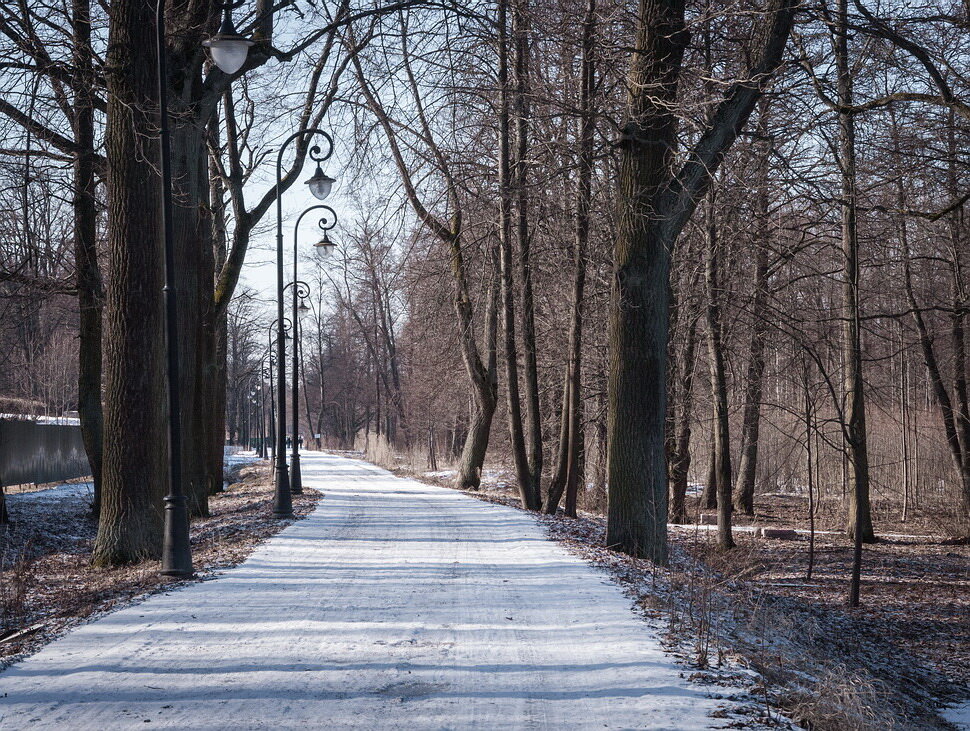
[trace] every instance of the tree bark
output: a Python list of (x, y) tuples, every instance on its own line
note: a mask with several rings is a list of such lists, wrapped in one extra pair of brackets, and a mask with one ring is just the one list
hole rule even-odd
[[(847, 0), (839, 0), (838, 19), (835, 42), (838, 75), (839, 119), (839, 160), (842, 181), (843, 339), (844, 372), (843, 376), (844, 410), (844, 429), (851, 468), (849, 477), (847, 535), (854, 540), (858, 534), (859, 541), (869, 543), (875, 540), (870, 516), (869, 477), (859, 298), (860, 287), (859, 243), (858, 238), (855, 133), (854, 115), (849, 111), (853, 102), (853, 83), (848, 53)], [(855, 566), (853, 573), (853, 605), (858, 603), (857, 570)], [(857, 544), (856, 554), (862, 550)]]
[(623, 126), (618, 183), (618, 226), (614, 249), (615, 264), (609, 328), (610, 367), (608, 392), (609, 492), (607, 546), (666, 565), (666, 464), (664, 448), (669, 262), (669, 241), (660, 235), (655, 222), (659, 213), (654, 200), (666, 182), (676, 140), (677, 122), (672, 110), (677, 100), (678, 79), (686, 41), (683, 0), (640, 0), (636, 46), (628, 75), (628, 122)]
[(665, 454), (666, 376), (670, 250), (708, 187), (725, 154), (736, 139), (781, 58), (791, 29), (794, 0), (769, 0), (764, 18), (754, 29), (750, 65), (744, 78), (731, 86), (680, 171), (671, 179), (670, 168), (676, 136), (677, 85), (686, 41), (683, 0), (639, 0), (636, 45), (628, 76), (628, 121), (622, 129), (618, 183), (618, 226), (614, 249), (615, 258), (609, 330), (610, 370), (608, 390), (610, 451), (607, 545), (661, 563), (666, 563), (667, 472)]
[(499, 232), (503, 346), (506, 381), (507, 418), (511, 452), (522, 504), (527, 509), (537, 509), (532, 489), (532, 477), (522, 414), (515, 312), (515, 274), (513, 248), (513, 166), (511, 141), (513, 134), (510, 109), (517, 90), (513, 90), (509, 75), (508, 1), (500, 0), (497, 13), (499, 54), (498, 80), (500, 93), (498, 117), (499, 152)]
[(74, 102), (74, 137), (79, 150), (74, 162), (74, 252), (79, 314), (78, 391), (78, 407), (82, 436), (91, 469), (94, 486), (94, 515), (100, 514), (103, 437), (104, 423), (101, 398), (102, 378), (102, 286), (97, 247), (96, 160), (94, 150), (93, 60), (92, 56), (90, 10), (88, 0), (72, 0), (73, 58), (75, 73), (81, 76)]
[(734, 547), (732, 532), (732, 503), (731, 499), (732, 479), (727, 381), (722, 338), (720, 263), (721, 255), (716, 216), (716, 204), (714, 190), (709, 189), (709, 202), (707, 226), (707, 250), (705, 270), (705, 282), (707, 293), (707, 303), (706, 312), (712, 401), (714, 406), (713, 437), (712, 443), (714, 488), (717, 498), (718, 543), (720, 548), (729, 549)]
[(676, 389), (680, 396), (679, 410), (674, 421), (676, 425), (673, 435), (672, 454), (669, 460), (670, 486), (670, 522), (677, 524), (687, 523), (686, 496), (691, 458), (690, 444), (691, 440), (693, 388), (694, 375), (696, 367), (697, 326), (699, 315), (691, 313), (688, 322), (679, 383)]
[(582, 359), (583, 306), (586, 272), (586, 256), (590, 227), (590, 207), (592, 195), (592, 175), (595, 122), (592, 105), (595, 80), (595, 63), (593, 55), (596, 36), (596, 0), (588, 0), (583, 24), (581, 76), (580, 80), (578, 174), (573, 255), (573, 284), (570, 331), (564, 389), (557, 470), (549, 487), (546, 514), (555, 514), (562, 495), (566, 495), (565, 513), (571, 517), (576, 517), (576, 505), (579, 489), (585, 479), (585, 435), (583, 427)]
[[(746, 370), (739, 467), (733, 497), (734, 507), (746, 515), (753, 516), (759, 445), (761, 408), (765, 362), (764, 354), (767, 335), (766, 307), (769, 270), (769, 249), (771, 238), (770, 212), (769, 167), (770, 146), (765, 145), (756, 151), (762, 156), (759, 162), (760, 179), (757, 200), (758, 229), (755, 238), (755, 261), (752, 280), (752, 293), (750, 309), (751, 327), (748, 348), (748, 362)], [(763, 105), (759, 124), (761, 137), (767, 139), (767, 105)]]
[(518, 278), (521, 295), (520, 324), (523, 362), (523, 378), (525, 409), (524, 429), (528, 458), (528, 482), (523, 491), (527, 497), (526, 508), (539, 511), (542, 502), (541, 479), (543, 464), (543, 451), (536, 342), (529, 220), (528, 168), (530, 105), (530, 52), (528, 10), (528, 0), (516, 0), (513, 10), (512, 30), (515, 50), (513, 101), (516, 147), (514, 156), (513, 181), (515, 193), (515, 235), (518, 258)]
[(161, 200), (158, 176), (146, 174), (145, 159), (158, 161), (156, 75), (154, 7), (146, 3), (124, 2), (113, 5), (106, 64), (108, 103), (104, 145), (110, 163), (107, 180), (109, 269), (113, 280), (106, 294), (104, 318), (105, 334), (105, 429), (100, 520), (92, 558), (96, 565), (125, 564), (158, 557), (161, 551), (162, 499), (166, 491), (164, 343), (162, 289)]

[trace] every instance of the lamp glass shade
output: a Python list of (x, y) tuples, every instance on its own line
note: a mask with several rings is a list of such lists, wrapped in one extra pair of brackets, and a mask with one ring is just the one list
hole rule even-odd
[(209, 49), (212, 59), (216, 66), (225, 73), (231, 75), (240, 70), (247, 60), (249, 48), (254, 43), (240, 35), (224, 35), (220, 34), (204, 42), (204, 46)]
[(319, 200), (323, 200), (327, 198), (331, 192), (335, 180), (324, 173), (318, 164), (314, 175), (306, 181), (312, 195)]
[(314, 245), (316, 255), (318, 259), (326, 261), (331, 258), (337, 246), (327, 237), (325, 237)]

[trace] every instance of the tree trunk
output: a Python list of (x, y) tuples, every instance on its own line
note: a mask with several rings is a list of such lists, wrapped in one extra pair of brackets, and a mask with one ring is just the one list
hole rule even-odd
[(108, 109), (104, 143), (108, 160), (108, 249), (111, 284), (106, 293), (104, 320), (105, 390), (104, 414), (105, 424), (100, 521), (93, 551), (95, 565), (118, 565), (161, 556), (162, 499), (166, 492), (164, 342), (162, 288), (161, 202), (159, 178), (152, 166), (158, 159), (156, 98), (155, 12), (151, 4), (124, 2), (113, 5), (106, 65)]
[[(751, 304), (751, 325), (743, 406), (740, 460), (734, 494), (734, 507), (746, 515), (754, 516), (754, 498), (758, 459), (761, 407), (765, 361), (764, 354), (767, 334), (766, 315), (766, 305), (768, 281), (769, 247), (771, 238), (769, 184), (768, 176), (770, 148), (766, 147), (758, 152), (763, 156), (760, 162), (761, 177), (757, 203), (759, 228), (756, 238), (755, 262), (752, 285), (753, 289)], [(763, 108), (761, 117), (760, 130), (762, 136), (767, 138), (767, 111)]]
[(720, 265), (721, 245), (718, 234), (714, 188), (710, 188), (707, 227), (707, 251), (705, 271), (705, 281), (707, 293), (707, 305), (706, 309), (712, 400), (714, 406), (713, 439), (714, 490), (717, 497), (718, 544), (721, 549), (729, 549), (734, 547), (732, 532), (732, 503), (731, 499), (732, 479), (727, 381), (722, 338)]
[(513, 92), (509, 79), (508, 62), (509, 37), (507, 32), (508, 16), (506, 0), (500, 0), (498, 9), (499, 57), (498, 77), (500, 96), (498, 127), (499, 141), (499, 228), (501, 293), (502, 299), (502, 323), (506, 384), (507, 416), (510, 444), (522, 505), (531, 510), (537, 509), (532, 488), (532, 477), (522, 415), (518, 362), (514, 293), (512, 198), (513, 189), (511, 140), (512, 132), (510, 109)]
[(516, 202), (515, 233), (518, 257), (518, 269), (521, 298), (520, 320), (523, 363), (523, 382), (525, 393), (525, 411), (524, 428), (528, 458), (528, 482), (524, 489), (528, 499), (526, 507), (539, 511), (542, 502), (541, 481), (543, 462), (543, 451), (536, 343), (529, 220), (528, 169), (530, 104), (529, 99), (530, 51), (527, 0), (516, 0), (513, 12), (512, 28), (515, 51), (513, 109), (516, 148), (514, 158), (513, 181)]
[[(210, 162), (209, 189), (209, 208), (211, 212), (212, 276), (209, 287), (200, 291), (200, 297), (207, 297), (213, 304), (214, 330), (213, 336), (211, 366), (203, 374), (204, 379), (209, 385), (210, 400), (205, 402), (206, 427), (203, 432), (209, 446), (204, 463), (207, 495), (224, 491), (225, 442), (228, 392), (228, 308), (214, 308), (214, 273), (222, 269), (228, 254), (228, 242), (226, 230), (226, 215), (222, 182), (216, 173), (214, 165)], [(214, 114), (209, 123), (210, 131), (218, 138), (218, 116)]]
[(580, 86), (580, 118), (576, 223), (573, 251), (573, 265), (574, 269), (570, 331), (561, 420), (558, 462), (556, 473), (549, 487), (545, 513), (555, 514), (562, 495), (566, 493), (566, 514), (576, 518), (576, 504), (579, 488), (585, 480), (584, 468), (585, 436), (583, 426), (582, 369), (582, 348), (583, 306), (586, 270), (586, 252), (589, 236), (593, 145), (595, 128), (592, 104), (595, 81), (594, 51), (596, 35), (596, 0), (588, 0), (583, 26), (582, 59)]
[[(963, 275), (966, 266), (963, 260), (967, 246), (963, 207), (961, 205), (947, 216), (951, 255), (953, 259), (952, 285), (951, 347), (954, 355), (953, 376), (953, 391), (956, 410), (956, 428), (962, 458), (958, 468), (961, 479), (962, 506), (965, 513), (970, 517), (970, 399), (968, 393), (966, 350), (967, 291)], [(957, 163), (960, 152), (955, 133), (956, 123), (952, 109), (949, 114), (947, 130), (947, 186), (950, 197), (955, 200), (960, 196), (961, 188)]]
[(615, 263), (609, 330), (610, 367), (608, 393), (609, 487), (607, 545), (634, 556), (646, 557), (661, 565), (667, 562), (666, 520), (667, 516), (666, 465), (664, 443), (668, 309), (669, 253), (672, 236), (663, 236), (654, 205), (655, 198), (666, 182), (676, 141), (676, 117), (671, 111), (677, 99), (677, 84), (686, 40), (683, 0), (640, 0), (636, 42), (628, 76), (628, 122), (624, 125), (620, 147), (618, 187), (618, 225), (614, 251)]
[[(700, 508), (704, 510), (715, 510), (718, 505), (717, 492), (718, 476), (717, 423), (718, 419), (716, 402), (712, 406), (709, 430), (709, 442), (710, 448), (708, 456), (707, 474), (700, 498)], [(713, 369), (709, 378), (713, 379)], [(708, 364), (712, 370), (714, 364)]]
[(677, 86), (686, 39), (683, 0), (640, 0), (635, 48), (628, 75), (629, 120), (624, 126), (619, 148), (618, 215), (609, 333), (610, 371), (608, 390), (610, 452), (607, 545), (661, 563), (667, 562), (666, 523), (667, 504), (665, 439), (670, 251), (707, 188), (724, 155), (736, 139), (780, 61), (791, 29), (794, 0), (769, 0), (764, 17), (752, 33), (750, 65), (740, 81), (731, 86), (680, 171), (671, 179), (670, 168), (676, 137)]
[(76, 72), (82, 75), (84, 80), (78, 87), (74, 107), (74, 127), (75, 141), (79, 150), (74, 163), (74, 251), (79, 313), (78, 406), (82, 437), (91, 469), (94, 486), (93, 512), (97, 516), (100, 512), (103, 437), (104, 424), (101, 399), (102, 377), (102, 286), (97, 248), (97, 212), (94, 149), (94, 109), (91, 94), (93, 87), (90, 11), (88, 0), (72, 0), (73, 53)]
[(212, 475), (209, 466), (211, 451), (216, 382), (219, 366), (216, 362), (216, 331), (214, 293), (215, 278), (207, 151), (205, 143), (206, 125), (193, 117), (182, 105), (190, 91), (177, 87), (170, 89), (170, 98), (182, 101), (172, 106), (173, 134), (172, 154), (174, 235), (179, 272), (176, 283), (176, 291), (179, 304), (179, 356), (181, 368), (183, 431), (183, 482), (191, 516), (207, 516)]
[(688, 523), (686, 508), (686, 496), (691, 458), (690, 446), (691, 440), (693, 385), (696, 362), (697, 329), (698, 315), (691, 314), (687, 327), (686, 338), (678, 387), (680, 398), (679, 412), (675, 420), (676, 426), (673, 436), (673, 450), (669, 461), (670, 485), (670, 522), (677, 524)]
[(473, 407), (459, 462), (456, 486), (462, 489), (477, 490), (480, 486), (482, 469), (489, 442), (491, 425), (498, 399), (497, 391), (496, 346), (498, 299), (499, 286), (497, 272), (497, 262), (493, 262), (493, 271), (496, 275), (490, 290), (486, 314), (486, 339), (487, 362), (481, 370), (474, 371), (475, 375), (472, 392)]
[[(844, 375), (843, 386), (845, 408), (844, 429), (851, 468), (849, 476), (847, 535), (854, 539), (858, 536), (856, 554), (861, 552), (860, 542), (875, 541), (871, 520), (869, 496), (869, 476), (861, 336), (859, 294), (860, 271), (857, 220), (857, 205), (855, 127), (854, 116), (848, 110), (853, 104), (853, 85), (848, 53), (847, 0), (839, 0), (839, 26), (836, 32), (836, 60), (838, 71), (838, 97), (843, 110), (839, 115), (839, 158), (842, 182), (843, 328)], [(850, 602), (854, 605), (858, 603), (858, 567), (854, 566)]]

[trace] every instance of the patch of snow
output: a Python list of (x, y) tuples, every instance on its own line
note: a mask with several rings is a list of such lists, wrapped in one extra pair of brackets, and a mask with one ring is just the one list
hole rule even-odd
[[(224, 457), (224, 463), (226, 467), (230, 467), (254, 463), (261, 460), (255, 451), (237, 451), (233, 453), (226, 453)], [(303, 457), (301, 453), (301, 462)]]
[(970, 731), (970, 700), (961, 704), (944, 710), (941, 714), (944, 719), (955, 726), (959, 729)]
[(94, 492), (94, 486), (92, 482), (81, 482), (56, 485), (46, 489), (20, 493), (8, 491), (5, 496), (11, 503), (28, 502), (53, 502), (68, 498), (93, 498)]
[(455, 476), (457, 474), (457, 470), (442, 470), (438, 471), (434, 471), (424, 472), (423, 476), (427, 477), (442, 478), (447, 478)]
[(58, 425), (67, 425), (80, 426), (80, 419), (76, 417), (69, 417), (63, 416), (59, 417), (49, 416), (42, 416), (19, 414), (0, 414), (0, 419), (14, 420), (19, 421), (32, 421), (39, 424)]

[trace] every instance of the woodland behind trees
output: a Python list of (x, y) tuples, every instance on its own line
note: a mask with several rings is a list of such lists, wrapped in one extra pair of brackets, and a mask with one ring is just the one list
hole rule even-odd
[[(208, 495), (220, 488), (223, 443), (251, 444), (270, 427), (268, 297), (241, 280), (248, 251), (261, 243), (275, 199), (299, 180), (307, 144), (299, 141), (280, 190), (266, 183), (269, 153), (284, 135), (308, 125), (333, 128), (341, 162), (337, 259), (300, 265), (313, 290), (300, 338), (305, 446), (378, 450), (430, 471), (453, 470), (457, 486), (476, 489), (487, 466), (507, 465), (526, 509), (607, 511), (609, 546), (664, 563), (667, 526), (716, 509), (719, 546), (730, 550), (735, 514), (753, 515), (766, 494), (801, 494), (856, 541), (857, 556), (886, 521), (926, 520), (957, 538), (970, 534), (970, 395), (966, 360), (970, 106), (968, 5), (955, 2), (640, 0), (638, 6), (601, 0), (513, 0), (455, 5), (417, 0), (359, 8), (287, 2), (239, 8), (237, 25), (257, 41), (243, 70), (231, 80), (207, 61), (200, 42), (215, 30), (220, 11), (209, 1), (172, 2), (167, 25), (173, 131), (186, 473), (194, 515), (205, 515)], [(96, 563), (126, 563), (158, 555), (166, 480), (157, 120), (152, 6), (124, 0), (106, 8), (83, 0), (46, 5), (2, 0), (0, 16), (0, 211), (0, 294), (4, 411), (23, 413), (79, 412), (100, 500)]]

